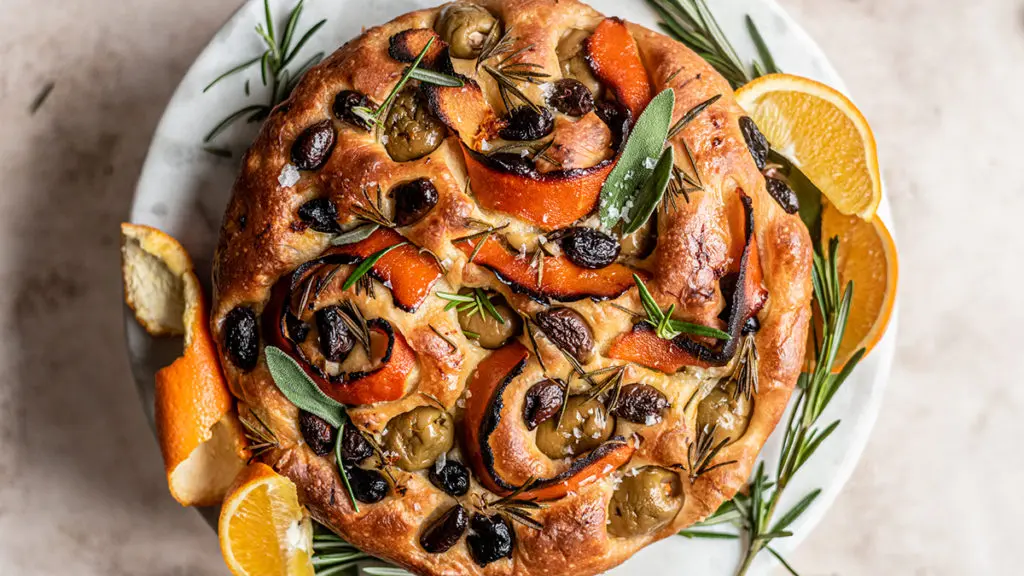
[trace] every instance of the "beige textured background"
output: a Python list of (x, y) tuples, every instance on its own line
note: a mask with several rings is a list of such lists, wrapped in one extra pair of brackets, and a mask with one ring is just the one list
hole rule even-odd
[[(805, 575), (1019, 575), (1017, 530), (1024, 511), (1021, 489), (1024, 386), (1020, 364), (1024, 310), (1016, 283), (1022, 281), (1024, 186), (1021, 164), (1024, 123), (1024, 3), (1020, 0), (781, 0), (828, 52), (876, 130), (901, 244), (902, 319), (896, 362), (886, 404), (862, 463), (821, 526), (792, 559)], [(116, 224), (125, 218), (146, 147), (164, 105), (189, 63), (240, 0), (0, 0), (0, 359), (0, 575), (223, 575), (215, 538), (195, 513), (179, 508), (166, 493), (155, 444), (140, 410), (123, 350)], [(36, 115), (28, 112), (33, 98), (51, 80), (56, 88)]]

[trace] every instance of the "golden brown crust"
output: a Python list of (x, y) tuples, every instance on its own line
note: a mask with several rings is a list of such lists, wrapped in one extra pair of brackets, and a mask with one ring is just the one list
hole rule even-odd
[[(429, 554), (418, 544), (422, 528), (456, 501), (432, 486), (424, 473), (396, 472), (407, 493), (353, 511), (332, 457), (317, 457), (304, 442), (297, 426), (298, 411), (275, 388), (262, 358), (251, 373), (237, 369), (224, 349), (222, 326), (227, 313), (240, 304), (262, 312), (274, 282), (327, 249), (331, 236), (296, 225), (299, 205), (325, 195), (336, 203), (344, 227), (364, 188), (390, 187), (419, 178), (428, 178), (436, 185), (440, 201), (425, 220), (400, 231), (409, 241), (436, 254), (449, 270), (433, 290), (456, 292), (463, 284), (499, 290), (521, 313), (531, 315), (546, 307), (498, 281), (491, 271), (471, 264), (451, 240), (472, 233), (467, 217), (496, 224), (512, 221), (508, 231), (535, 238), (539, 231), (505, 215), (481, 210), (465, 188), (465, 165), (455, 134), (430, 155), (412, 162), (395, 163), (372, 134), (336, 120), (337, 144), (327, 164), (317, 171), (303, 171), (296, 185), (285, 187), (278, 181), (290, 159), (291, 144), (306, 127), (331, 116), (331, 104), (339, 90), (356, 90), (381, 103), (406, 66), (388, 57), (389, 38), (407, 29), (432, 27), (440, 8), (406, 14), (351, 41), (304, 77), (287, 102), (274, 110), (247, 156), (225, 215), (214, 271), (216, 295), (212, 320), (230, 385), (246, 410), (256, 410), (277, 434), (282, 445), (264, 459), (297, 483), (301, 499), (315, 517), (364, 550), (423, 574), (596, 574), (617, 565), (643, 547), (707, 516), (744, 484), (762, 446), (782, 415), (800, 369), (809, 318), (811, 251), (807, 232), (796, 216), (786, 214), (767, 193), (737, 123), (742, 114), (726, 81), (690, 50), (658, 33), (629, 25), (656, 92), (671, 86), (676, 94), (675, 118), (716, 94), (724, 95), (675, 138), (676, 158), (686, 158), (680, 139), (688, 141), (705, 186), (674, 212), (660, 212), (658, 245), (653, 255), (637, 265), (653, 274), (649, 286), (663, 306), (675, 303), (683, 319), (717, 326), (724, 303), (718, 281), (738, 260), (743, 242), (743, 223), (736, 218), (740, 190), (751, 198), (767, 305), (758, 315), (759, 387), (753, 399), (754, 410), (745, 434), (720, 452), (715, 462), (737, 461), (691, 481), (681, 472), (686, 502), (673, 521), (650, 535), (616, 538), (607, 532), (608, 504), (622, 470), (554, 502), (539, 513), (542, 531), (516, 526), (517, 543), (512, 560), (500, 560), (482, 568), (472, 561), (464, 540), (444, 554)], [(428, 392), (460, 419), (467, 380), (487, 352), (463, 337), (455, 313), (444, 310), (445, 302), (431, 296), (414, 314), (397, 310), (385, 288), (374, 298), (344, 294), (369, 316), (385, 318), (403, 333), (418, 357), (418, 369), (403, 400), (349, 410), (356, 425), (378, 434), (392, 416), (432, 402), (417, 392)], [(650, 464), (684, 464), (695, 435), (697, 402), (688, 402), (703, 383), (717, 381), (728, 368), (689, 369), (670, 376), (630, 364), (626, 369), (626, 382), (642, 381), (663, 391), (672, 404), (662, 423), (644, 427), (620, 421), (616, 434), (638, 434), (644, 440), (625, 470)], [(523, 57), (558, 79), (561, 73), (555, 49), (562, 34), (573, 28), (593, 30), (604, 17), (576, 0), (478, 0), (519, 36), (521, 45), (536, 45)], [(526, 388), (546, 376), (532, 354), (526, 369), (505, 389), (503, 417), (490, 441), (500, 474), (514, 483), (554, 475), (568, 465), (542, 455), (519, 417)], [(615, 364), (600, 353), (631, 326), (631, 317), (606, 303), (583, 300), (567, 304), (591, 322), (598, 351), (588, 370)], [(550, 375), (565, 375), (571, 367), (549, 341), (541, 336), (537, 348)], [(502, 109), (493, 79), (474, 75), (492, 108)], [(633, 288), (613, 302), (637, 310), (641, 305)], [(492, 497), (474, 481), (471, 496), (458, 499), (469, 507), (474, 495)], [(322, 302), (341, 301), (340, 285), (324, 293)], [(457, 71), (472, 75), (473, 61), (455, 61)], [(523, 88), (535, 102), (542, 99), (541, 86)]]

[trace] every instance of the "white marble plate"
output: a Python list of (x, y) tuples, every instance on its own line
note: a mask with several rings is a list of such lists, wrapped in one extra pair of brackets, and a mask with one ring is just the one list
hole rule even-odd
[[(219, 138), (217, 144), (236, 150), (233, 159), (220, 158), (203, 151), (202, 137), (223, 117), (242, 106), (266, 99), (257, 68), (224, 81), (205, 94), (201, 89), (222, 72), (262, 51), (261, 44), (252, 29), (263, 20), (261, 0), (249, 0), (220, 30), (189, 70), (172, 98), (156, 131), (138, 186), (131, 214), (131, 221), (155, 226), (180, 239), (195, 259), (201, 279), (208, 284), (210, 264), (221, 218), (242, 151), (255, 135), (255, 126), (240, 124)], [(864, 447), (879, 410), (895, 347), (896, 313), (887, 334), (835, 398), (822, 420), (827, 423), (840, 417), (843, 423), (791, 483), (781, 508), (785, 509), (813, 488), (823, 488), (823, 494), (792, 528), (796, 535), (773, 544), (785, 555), (816, 525), (848, 479)], [(817, 45), (773, 0), (709, 0), (720, 24), (745, 60), (755, 53), (742, 20), (749, 13), (759, 26), (781, 69), (822, 81), (844, 91), (846, 87)], [(329, 53), (367, 28), (417, 8), (436, 5), (443, 0), (309, 0), (299, 29), (304, 29), (323, 17), (328, 24), (315, 36), (297, 60), (321, 50)], [(733, 574), (741, 551), (735, 542), (671, 538), (650, 547), (611, 573), (619, 576), (658, 573), (724, 576)], [(145, 409), (152, 420), (153, 373), (180, 353), (180, 343), (150, 339), (128, 314), (125, 323), (129, 354)], [(642, 0), (590, 0), (599, 11), (654, 27), (658, 18)], [(778, 430), (764, 450), (770, 466), (776, 461), (781, 435)], [(270, 0), (274, 14), (283, 19), (296, 0)], [(765, 553), (751, 573), (763, 573), (774, 561)], [(890, 208), (884, 199), (879, 212), (884, 220), (890, 221)], [(245, 79), (251, 79), (252, 96), (247, 98), (242, 90)]]

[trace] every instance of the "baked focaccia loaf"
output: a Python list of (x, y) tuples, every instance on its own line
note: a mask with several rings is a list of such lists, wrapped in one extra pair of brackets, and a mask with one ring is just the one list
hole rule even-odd
[[(744, 484), (761, 447), (781, 416), (801, 368), (809, 320), (811, 243), (797, 215), (765, 189), (763, 139), (735, 101), (729, 84), (696, 54), (659, 33), (602, 15), (576, 0), (474, 0), (406, 14), (351, 41), (306, 75), (286, 102), (275, 108), (246, 156), (227, 209), (215, 261), (212, 327), (241, 416), (271, 429), (278, 445), (258, 457), (294, 481), (313, 517), (362, 549), (421, 574), (593, 574), (610, 569), (643, 548), (709, 515)], [(600, 226), (601, 190), (639, 116), (654, 96), (668, 88), (676, 93), (673, 121), (720, 95), (672, 138), (677, 170), (662, 206), (633, 234)], [(265, 351), (272, 345), (294, 359), (326, 395), (347, 406), (350, 422), (340, 431), (287, 401), (269, 373)], [(422, 55), (418, 68), (463, 79), (461, 88), (413, 80), (394, 92), (406, 69)], [(726, 332), (724, 337), (646, 322), (669, 309), (674, 320)], [(662, 312), (640, 301), (641, 281)], [(356, 511), (340, 471), (344, 469), (359, 507)]]

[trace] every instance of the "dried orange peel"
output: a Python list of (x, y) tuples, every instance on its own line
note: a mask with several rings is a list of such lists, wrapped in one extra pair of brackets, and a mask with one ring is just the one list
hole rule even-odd
[(214, 342), (209, 330), (207, 305), (189, 255), (175, 239), (154, 228), (133, 224), (122, 224), (122, 265), (126, 301), (133, 310), (137, 319), (151, 334), (168, 335), (183, 334), (185, 342), (183, 355), (156, 374), (155, 403), (155, 421), (158, 439), (164, 459), (170, 493), (181, 504), (187, 506), (208, 506), (220, 503), (230, 484), (245, 465), (245, 434), (233, 410), (233, 402), (218, 361)]

